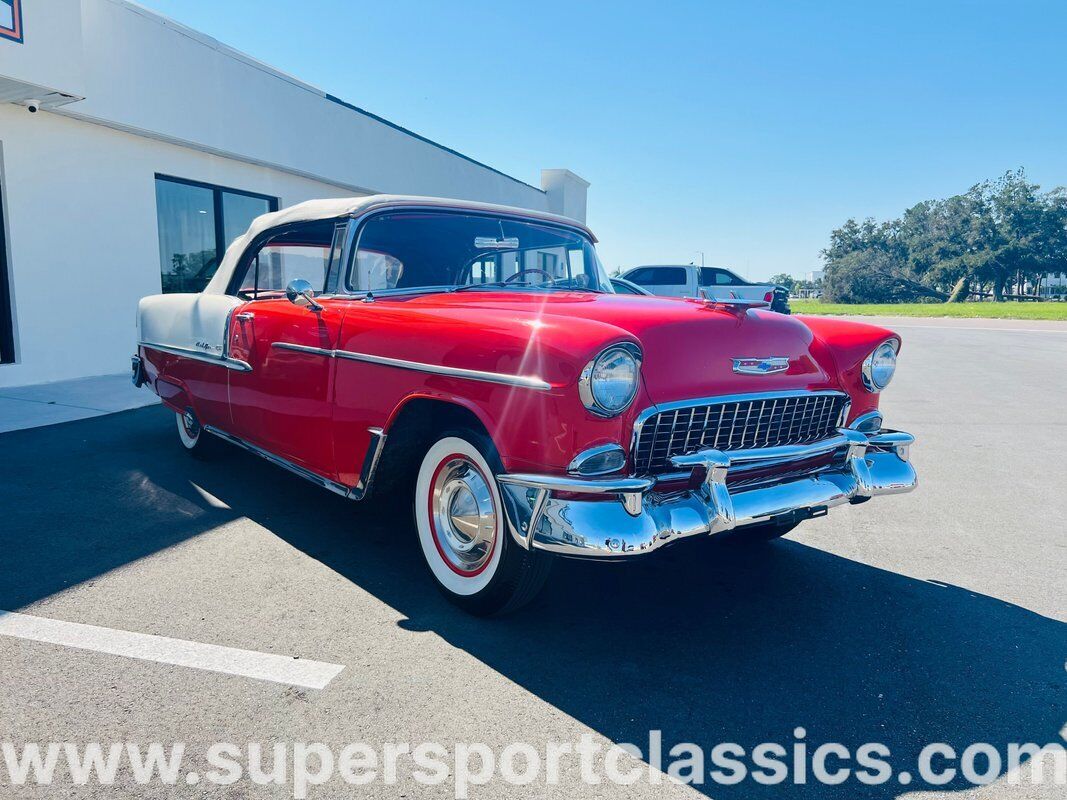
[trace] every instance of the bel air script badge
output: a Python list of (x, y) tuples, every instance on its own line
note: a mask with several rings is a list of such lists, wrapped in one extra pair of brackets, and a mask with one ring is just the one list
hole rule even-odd
[(789, 366), (789, 359), (785, 357), (768, 357), (764, 358), (733, 358), (733, 372), (741, 374), (758, 375), (772, 374), (786, 371)]

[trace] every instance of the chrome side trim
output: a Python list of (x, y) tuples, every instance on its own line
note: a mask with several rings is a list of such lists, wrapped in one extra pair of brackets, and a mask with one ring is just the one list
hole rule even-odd
[(252, 371), (252, 367), (247, 362), (225, 356), (217, 356), (187, 348), (179, 347), (144, 341), (139, 341), (139, 346), (187, 358), (237, 371), (246, 372)]
[(204, 425), (205, 430), (226, 441), (263, 458), (271, 463), (344, 497), (349, 497), (350, 489), (351, 488), (316, 474), (284, 458), (213, 426)]
[(280, 349), (385, 366), (471, 380), (545, 391), (552, 388), (551, 384), (536, 376), (525, 376), (449, 367), (367, 354), (344, 350), (318, 348), (285, 342), (273, 342), (272, 347)]
[(205, 425), (203, 429), (226, 441), (263, 458), (269, 462), (341, 496), (351, 500), (360, 500), (366, 495), (370, 488), (386, 438), (381, 428), (369, 428), (371, 439), (357, 486), (352, 487), (330, 480), (284, 458), (214, 426)]
[(349, 492), (350, 499), (359, 500), (368, 495), (386, 440), (386, 435), (381, 428), (373, 427), (368, 429), (371, 436), (371, 441), (368, 447), (364, 460), (359, 481)]

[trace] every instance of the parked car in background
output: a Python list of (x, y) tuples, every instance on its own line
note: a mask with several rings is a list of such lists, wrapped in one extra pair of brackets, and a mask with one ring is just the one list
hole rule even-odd
[(641, 556), (674, 542), (726, 533), (772, 539), (831, 508), (913, 489), (917, 477), (908, 457), (913, 436), (884, 428), (878, 399), (894, 373), (901, 338), (886, 328), (829, 318), (792, 318), (753, 308), (756, 301), (617, 296), (601, 265), (590, 230), (570, 218), (458, 200), (382, 196), (309, 202), (258, 217), (230, 248), (203, 292), (149, 296), (140, 301), (133, 382), (150, 387), (175, 414), (178, 441), (188, 453), (202, 458), (224, 443), (234, 444), (349, 500), (382, 497), (399, 533), (412, 526), (430, 575), (447, 598), (475, 614), (512, 610), (533, 599), (557, 556), (609, 560)]
[(627, 295), (653, 296), (653, 293), (625, 279), (618, 277), (611, 277), (610, 282), (616, 294)]
[(623, 279), (638, 285), (655, 295), (675, 297), (692, 297), (705, 296), (711, 299), (723, 300), (734, 299), (763, 301), (775, 312), (790, 314), (788, 302), (789, 292), (783, 287), (768, 283), (750, 283), (731, 271), (721, 267), (704, 267), (693, 265), (647, 265), (634, 268), (620, 275)]

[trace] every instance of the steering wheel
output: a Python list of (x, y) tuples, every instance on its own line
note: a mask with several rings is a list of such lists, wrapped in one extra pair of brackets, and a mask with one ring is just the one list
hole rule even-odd
[(545, 276), (549, 282), (554, 282), (556, 279), (547, 271), (537, 268), (523, 268), (507, 278), (502, 282), (506, 284), (516, 282), (519, 277), (529, 273), (539, 273)]

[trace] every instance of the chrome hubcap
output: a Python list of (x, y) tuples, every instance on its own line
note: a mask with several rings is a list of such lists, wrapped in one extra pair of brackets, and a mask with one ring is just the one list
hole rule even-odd
[(191, 410), (186, 410), (182, 416), (182, 422), (186, 432), (190, 437), (195, 439), (198, 435), (200, 431), (200, 424)]
[(496, 511), (491, 490), (486, 478), (474, 464), (464, 457), (454, 456), (438, 467), (431, 489), (430, 504), (431, 521), (440, 552), (456, 572), (475, 573), (483, 569), (492, 555), (497, 526)]

